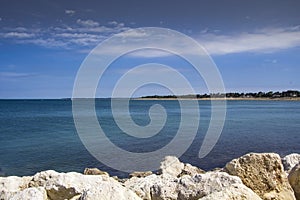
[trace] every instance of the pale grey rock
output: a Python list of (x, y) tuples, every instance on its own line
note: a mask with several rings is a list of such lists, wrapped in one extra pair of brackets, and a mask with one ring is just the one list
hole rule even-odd
[(181, 172), (180, 176), (187, 175), (193, 176), (197, 174), (201, 174), (205, 173), (205, 171), (195, 166), (190, 165), (192, 164), (186, 163), (185, 162), (184, 167)]
[(8, 177), (0, 177), (0, 199), (10, 199), (12, 195), (19, 191), (27, 188), (29, 183), (31, 179), (31, 177), (22, 177), (10, 176)]
[(232, 187), (233, 184), (240, 185), (241, 188), (244, 187), (241, 180), (237, 177), (228, 175), (227, 173), (221, 172), (208, 172), (204, 174), (197, 174), (193, 176), (185, 175), (179, 178), (175, 179), (170, 179), (162, 178), (166, 181), (156, 182), (151, 188), (151, 195), (152, 199), (157, 200), (183, 200), (198, 199), (214, 193), (222, 191), (229, 187)]
[(179, 176), (184, 168), (184, 164), (180, 162), (178, 158), (174, 156), (166, 156), (162, 162), (161, 161), (160, 170), (161, 174), (165, 175), (176, 176), (174, 177)]
[(288, 174), (292, 168), (297, 164), (300, 162), (300, 154), (295, 153), (291, 153), (293, 154), (290, 154), (282, 158), (282, 162), (284, 167), (284, 169)]
[(261, 198), (249, 188), (242, 184), (234, 184), (232, 185), (223, 189), (223, 190), (210, 193), (210, 194), (204, 197), (199, 199), (200, 200), (261, 200)]
[(48, 200), (46, 190), (44, 188), (40, 187), (35, 188), (35, 187), (33, 188), (27, 188), (23, 190), (17, 192), (8, 199), (12, 200)]
[(290, 172), (289, 176), (288, 177), (289, 182), (293, 189), (297, 200), (300, 200), (300, 161), (298, 164), (294, 166)]
[(208, 195), (215, 192), (221, 191), (228, 187), (229, 187), (233, 184), (242, 184), (242, 182), (238, 177), (232, 176), (224, 172), (208, 172), (204, 174), (198, 174), (194, 176), (184, 176), (179, 179), (179, 182), (177, 190), (179, 199), (197, 199)]
[(274, 153), (251, 153), (243, 156), (239, 158), (233, 160), (226, 164), (225, 169), (229, 174), (234, 175), (240, 177), (244, 184), (251, 189), (263, 199), (268, 200), (296, 200), (292, 189), (288, 181), (286, 174), (283, 169), (280, 156)]
[[(133, 191), (140, 197), (143, 199), (147, 200), (151, 200), (152, 199), (151, 194), (151, 188), (153, 185), (164, 181), (164, 182), (168, 182), (166, 177), (163, 180), (162, 176), (159, 176), (155, 174), (153, 174), (148, 176), (139, 178), (140, 177), (133, 177), (129, 179), (124, 183), (125, 187)], [(176, 180), (178, 179), (170, 176), (169, 177), (169, 178), (174, 180), (175, 178)]]
[(34, 186), (40, 186), (45, 188), (47, 192), (48, 197), (53, 200), (76, 199), (80, 198), (86, 200), (92, 200), (101, 198), (102, 199), (117, 199), (124, 200), (131, 199), (136, 200), (140, 199), (135, 193), (122, 186), (121, 184), (112, 178), (105, 175), (85, 175), (78, 173), (74, 172), (64, 173), (58, 173), (54, 171), (50, 170), (50, 171), (41, 172), (36, 174), (33, 178), (31, 185)]

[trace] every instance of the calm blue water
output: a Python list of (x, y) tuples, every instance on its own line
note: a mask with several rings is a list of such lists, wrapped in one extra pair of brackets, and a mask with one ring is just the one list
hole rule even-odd
[[(124, 176), (127, 174), (119, 172), (104, 165), (91, 156), (82, 144), (76, 131), (72, 115), (72, 100), (0, 100), (0, 175), (31, 175), (42, 170), (53, 169), (59, 171), (76, 171), (81, 172), (87, 167), (97, 167), (108, 172), (112, 175)], [(217, 144), (209, 155), (203, 159), (198, 159), (198, 153), (208, 126), (210, 117), (210, 101), (199, 101), (201, 117), (199, 130), (193, 143), (180, 159), (206, 170), (224, 166), (230, 160), (249, 152), (277, 152), (282, 156), (293, 152), (300, 153), (300, 101), (228, 101), (226, 122), (221, 136)], [(112, 142), (125, 150), (135, 152), (147, 152), (155, 150), (164, 146), (174, 137), (178, 128), (180, 119), (180, 109), (177, 101), (131, 101), (130, 110), (133, 120), (139, 125), (147, 125), (149, 121), (148, 110), (151, 105), (159, 103), (166, 108), (168, 116), (166, 124), (159, 134), (147, 139), (137, 139), (124, 134), (118, 127), (112, 117), (109, 100), (96, 100), (96, 109), (99, 122)]]

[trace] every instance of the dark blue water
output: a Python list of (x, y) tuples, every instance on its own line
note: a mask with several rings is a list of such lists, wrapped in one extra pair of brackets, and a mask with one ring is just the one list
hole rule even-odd
[[(81, 142), (77, 134), (72, 115), (72, 100), (0, 100), (0, 175), (31, 175), (39, 171), (51, 169), (59, 171), (76, 171), (81, 172), (87, 167), (97, 167), (108, 172), (112, 175), (126, 176), (126, 174), (107, 167), (90, 155)], [(198, 133), (192, 145), (180, 158), (183, 162), (188, 162), (201, 168), (207, 170), (223, 166), (230, 160), (249, 152), (275, 152), (283, 156), (293, 152), (300, 153), (300, 101), (227, 101), (227, 115), (224, 128), (217, 144), (207, 157), (203, 159), (198, 159), (198, 153), (208, 126), (210, 118), (210, 101), (199, 101), (201, 118)], [(130, 113), (136, 124), (143, 126), (150, 122), (148, 111), (151, 105), (158, 103), (165, 107), (168, 115), (167, 121), (163, 129), (156, 135), (150, 138), (138, 139), (127, 135), (115, 124), (110, 108), (110, 100), (96, 100), (96, 109), (99, 122), (110, 140), (118, 146), (128, 151), (137, 152), (149, 152), (161, 148), (170, 142), (176, 133), (180, 120), (180, 109), (177, 101), (146, 101), (132, 100), (130, 104)]]

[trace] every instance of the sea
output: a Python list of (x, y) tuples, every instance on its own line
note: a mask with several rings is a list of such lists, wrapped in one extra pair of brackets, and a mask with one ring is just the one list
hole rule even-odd
[[(113, 176), (126, 177), (128, 173), (111, 168), (95, 158), (86, 148), (80, 139), (75, 126), (72, 111), (72, 99), (49, 100), (41, 99), (27, 100), (0, 100), (0, 176), (7, 176), (14, 175), (21, 176), (32, 175), (40, 171), (52, 169), (61, 172), (67, 172), (72, 171), (81, 172), (88, 167), (95, 167), (108, 172)], [(228, 161), (250, 152), (274, 152), (282, 156), (292, 153), (300, 153), (300, 101), (236, 100), (227, 101), (225, 123), (219, 139), (214, 147), (206, 157), (199, 159), (198, 154), (208, 128), (211, 117), (211, 101), (202, 100), (198, 101), (200, 117), (198, 130), (192, 143), (180, 157), (181, 161), (197, 166), (205, 170), (211, 170), (225, 165)], [(179, 102), (175, 100), (130, 100), (128, 109), (132, 120), (139, 126), (145, 126), (150, 123), (149, 110), (152, 105), (159, 104), (165, 109), (167, 117), (163, 128), (154, 136), (147, 138), (136, 138), (130, 137), (119, 128), (112, 114), (110, 99), (95, 99), (95, 108), (98, 121), (108, 138), (121, 149), (132, 152), (150, 152), (161, 148), (169, 143), (175, 136), (180, 125), (181, 111)], [(110, 151), (106, 151), (107, 156), (113, 156)]]

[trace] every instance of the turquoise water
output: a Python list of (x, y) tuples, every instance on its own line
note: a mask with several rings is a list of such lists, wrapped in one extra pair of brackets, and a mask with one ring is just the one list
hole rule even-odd
[[(89, 154), (81, 142), (76, 131), (72, 115), (72, 100), (0, 100), (0, 175), (31, 175), (42, 170), (53, 169), (59, 171), (76, 171), (81, 172), (87, 167), (97, 167), (108, 172), (112, 175), (125, 176), (126, 174), (107, 167)], [(201, 118), (198, 133), (193, 143), (180, 159), (207, 170), (224, 166), (227, 161), (249, 152), (276, 152), (283, 156), (293, 152), (300, 153), (300, 101), (227, 101), (227, 115), (224, 128), (217, 144), (207, 157), (203, 159), (198, 159), (198, 153), (208, 126), (210, 118), (210, 101), (199, 101)], [(99, 122), (110, 140), (118, 146), (128, 151), (137, 152), (149, 152), (161, 148), (170, 142), (176, 133), (180, 120), (180, 109), (177, 101), (156, 101), (148, 100), (142, 101), (132, 100), (130, 104), (130, 112), (133, 120), (139, 125), (147, 125), (150, 121), (148, 110), (151, 105), (159, 103), (166, 108), (168, 116), (165, 126), (158, 134), (150, 138), (137, 139), (123, 133), (113, 119), (110, 107), (110, 100), (96, 100), (96, 109)], [(109, 157), (110, 152), (106, 152)]]

